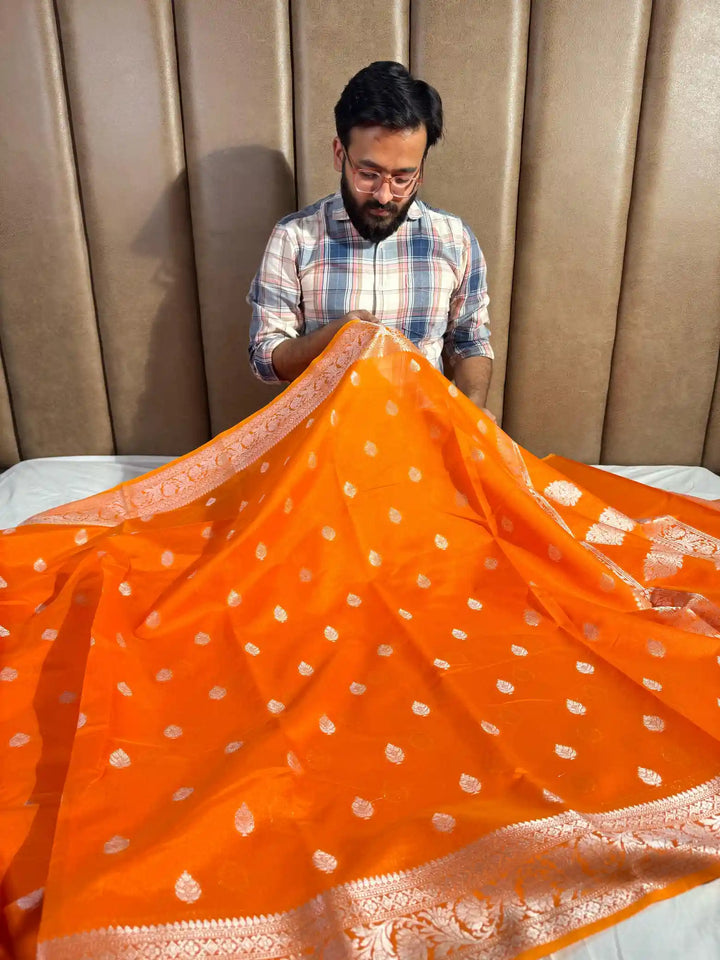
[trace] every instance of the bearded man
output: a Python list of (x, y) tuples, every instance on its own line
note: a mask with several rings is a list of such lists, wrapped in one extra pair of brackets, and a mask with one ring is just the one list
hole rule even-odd
[(336, 135), (333, 141), (333, 167), (341, 174), (340, 191), (282, 219), (274, 228), (247, 298), (253, 310), (250, 338), (250, 362), (254, 373), (265, 382), (293, 381), (324, 348), (345, 323), (357, 318), (400, 330), (440, 371), (445, 371), (478, 407), (485, 408), (492, 369), (485, 260), (474, 234), (459, 217), (433, 208), (418, 198), (427, 153), (443, 134), (442, 102), (437, 91), (396, 62), (378, 61), (361, 70), (349, 81), (335, 107)]

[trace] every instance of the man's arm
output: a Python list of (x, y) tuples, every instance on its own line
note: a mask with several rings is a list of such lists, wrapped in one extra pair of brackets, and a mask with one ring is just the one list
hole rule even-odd
[(366, 310), (352, 311), (341, 318), (330, 322), (309, 334), (292, 339), (288, 338), (283, 340), (275, 346), (272, 352), (272, 365), (280, 380), (291, 381), (301, 374), (312, 361), (321, 353), (344, 324), (354, 319), (377, 323), (377, 319)]
[(454, 370), (454, 377), (457, 387), (481, 409), (485, 409), (492, 371), (492, 359), (485, 356), (471, 356), (464, 358), (459, 358), (455, 361)]
[(486, 280), (486, 264), (477, 240), (468, 227), (464, 225), (463, 242), (463, 271), (461, 280), (451, 299), (449, 321), (445, 339), (445, 349), (451, 361), (452, 370), (457, 387), (490, 416), (495, 419), (485, 407), (491, 378), (493, 353), (489, 340), (490, 333), (487, 306), (489, 302)]
[(252, 318), (250, 327), (249, 354), (251, 369), (258, 378), (266, 382), (275, 383), (283, 379), (274, 368), (272, 357), (277, 346), (289, 339), (296, 339), (301, 336), (304, 326), (304, 318), (301, 308), (301, 290), (297, 270), (298, 243), (283, 224), (277, 224), (269, 239), (259, 268), (252, 282), (246, 301), (252, 306)]
[(361, 310), (353, 311), (308, 334), (304, 334), (304, 318), (301, 306), (302, 292), (297, 267), (298, 248), (296, 238), (281, 224), (277, 224), (270, 237), (259, 269), (252, 283), (247, 299), (252, 308), (249, 350), (251, 367), (256, 376), (266, 382), (285, 382), (293, 380), (302, 373), (315, 357), (319, 355), (345, 323), (355, 319), (378, 323), (368, 311)]

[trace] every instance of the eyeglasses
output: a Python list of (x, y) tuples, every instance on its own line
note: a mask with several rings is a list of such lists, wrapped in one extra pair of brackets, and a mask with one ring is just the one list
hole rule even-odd
[(401, 175), (397, 176), (385, 175), (372, 169), (356, 167), (346, 151), (345, 156), (351, 169), (354, 187), (359, 193), (374, 194), (381, 189), (382, 184), (388, 182), (391, 194), (395, 199), (401, 199), (410, 195), (415, 187), (422, 182), (423, 164), (417, 172), (411, 175)]

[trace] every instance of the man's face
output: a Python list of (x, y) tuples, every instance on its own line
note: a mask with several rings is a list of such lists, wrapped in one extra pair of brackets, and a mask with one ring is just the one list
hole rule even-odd
[[(351, 130), (347, 153), (355, 168), (375, 171), (386, 176), (410, 177), (419, 171), (423, 160), (427, 138), (424, 125), (415, 130), (394, 131), (376, 125), (376, 127), (356, 127)], [(346, 162), (345, 149), (336, 137), (333, 144), (335, 169), (341, 173), (341, 192), (346, 209), (351, 221), (360, 235), (371, 242), (379, 242), (394, 233), (404, 221), (417, 192), (417, 186), (408, 197), (395, 198), (386, 180), (374, 194), (359, 192), (355, 186), (352, 167)]]

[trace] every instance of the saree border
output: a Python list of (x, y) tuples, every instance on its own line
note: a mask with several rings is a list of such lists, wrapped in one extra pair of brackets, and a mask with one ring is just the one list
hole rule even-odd
[(23, 522), (22, 526), (33, 524), (86, 525), (112, 527), (132, 519), (150, 520), (155, 516), (184, 506), (210, 493), (225, 481), (264, 455), (316, 409), (335, 389), (351, 364), (367, 355), (379, 356), (388, 347), (398, 352), (412, 352), (421, 356), (415, 347), (397, 331), (363, 321), (351, 321), (332, 338), (335, 349), (325, 351), (278, 396), (260, 410), (192, 452), (139, 478), (126, 482), (108, 491), (36, 514)]
[(49, 940), (38, 945), (39, 960), (196, 960), (207, 957), (240, 960), (288, 960), (309, 956), (332, 960), (401, 960), (432, 957), (481, 957), (485, 960), (509, 960), (530, 949), (542, 947), (604, 921), (685, 878), (720, 875), (720, 776), (671, 797), (603, 813), (583, 813), (567, 809), (557, 815), (503, 827), (448, 856), (405, 871), (353, 881), (327, 890), (296, 909), (271, 915), (184, 921), (148, 926), (113, 926)]

